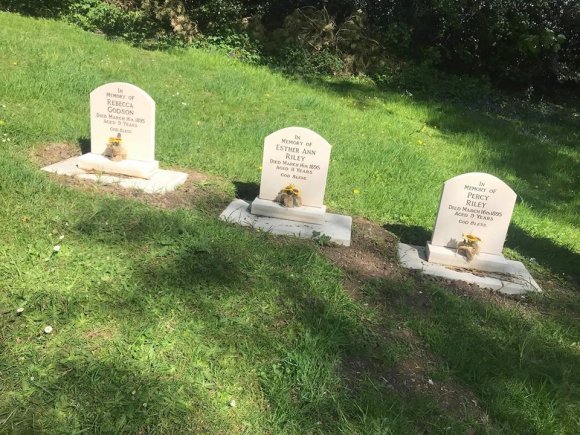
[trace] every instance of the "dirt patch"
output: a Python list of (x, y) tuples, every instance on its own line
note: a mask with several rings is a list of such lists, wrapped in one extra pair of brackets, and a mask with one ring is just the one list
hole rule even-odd
[(43, 145), (34, 149), (31, 154), (31, 160), (38, 166), (42, 167), (56, 163), (69, 158), (82, 155), (79, 146), (69, 143), (55, 143)]
[(101, 329), (91, 329), (83, 334), (84, 339), (95, 339), (112, 340), (115, 335), (111, 330)]
[(344, 285), (345, 289), (353, 298), (358, 298), (358, 288), (373, 279), (399, 277), (401, 273), (397, 258), (397, 247), (398, 239), (390, 232), (364, 218), (354, 217), (353, 224), (351, 246), (347, 248), (340, 246), (326, 246), (321, 248), (323, 255), (347, 273)]
[(411, 357), (402, 360), (392, 367), (385, 367), (378, 362), (366, 357), (356, 356), (350, 356), (343, 361), (342, 370), (348, 385), (355, 389), (361, 380), (367, 377), (382, 385), (385, 389), (409, 399), (415, 399), (421, 397), (427, 397), (433, 399), (444, 413), (455, 416), (456, 418), (473, 420), (482, 423), (489, 422), (489, 416), (481, 407), (475, 395), (468, 389), (450, 380), (442, 380), (432, 379), (428, 374), (433, 366), (429, 358)]
[(403, 282), (410, 279), (414, 281), (414, 291), (408, 293), (405, 298), (407, 303), (411, 304), (416, 308), (424, 307), (429, 304), (423, 292), (425, 285), (429, 283), (435, 283), (450, 290), (455, 294), (465, 297), (469, 297), (482, 302), (492, 303), (510, 308), (519, 307), (526, 296), (507, 296), (479, 286), (461, 281), (451, 281), (436, 277), (421, 274), (420, 272), (406, 269), (400, 266), (397, 253), (399, 240), (396, 236), (379, 225), (364, 218), (353, 218), (352, 247), (331, 246), (321, 248), (323, 255), (346, 272), (344, 286), (351, 296), (358, 297), (357, 289), (368, 282), (377, 279), (385, 279), (392, 282)]
[(398, 238), (379, 226), (363, 218), (354, 217), (353, 224), (351, 247), (347, 248), (339, 246), (322, 247), (323, 254), (350, 275), (358, 275), (362, 279), (379, 278), (393, 275), (399, 268), (397, 258), (397, 250)]
[[(137, 189), (128, 189), (114, 185), (105, 185), (89, 180), (51, 174), (59, 183), (91, 192), (107, 193), (118, 197), (136, 200), (152, 206), (166, 209), (189, 208), (194, 208), (207, 211), (211, 213), (219, 213), (228, 203), (230, 198), (221, 186), (225, 186), (226, 182), (218, 177), (180, 168), (166, 168), (188, 173), (187, 181), (175, 191), (162, 194), (149, 194)], [(31, 155), (32, 163), (42, 167), (73, 157), (80, 156), (81, 152), (78, 145), (67, 143), (55, 143), (41, 146), (34, 149)]]

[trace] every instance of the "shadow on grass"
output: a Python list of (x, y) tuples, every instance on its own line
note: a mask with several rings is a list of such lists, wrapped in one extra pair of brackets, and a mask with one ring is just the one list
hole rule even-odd
[[(235, 358), (237, 370), (245, 372), (244, 388), (257, 388), (272, 410), (260, 416), (279, 431), (308, 431), (323, 430), (334, 432), (351, 428), (358, 432), (367, 429), (369, 419), (379, 429), (407, 432), (428, 427), (415, 422), (426, 419), (435, 427), (465, 427), (460, 418), (446, 415), (431, 397), (418, 395), (412, 402), (385, 388), (380, 379), (370, 381), (363, 376), (348, 380), (342, 378), (342, 361), (353, 355), (365, 354), (365, 358), (393, 363), (401, 351), (369, 333), (352, 303), (343, 293), (340, 284), (341, 274), (320, 257), (315, 246), (300, 240), (274, 239), (267, 235), (248, 231), (213, 220), (203, 221), (185, 213), (162, 213), (137, 206), (123, 207), (122, 201), (103, 201), (73, 227), (91, 243), (100, 243), (125, 253), (131, 275), (118, 283), (108, 281), (94, 287), (92, 292), (107, 301), (98, 309), (132, 330), (138, 328), (156, 348), (164, 347), (164, 338), (150, 332), (156, 331), (161, 318), (170, 318), (174, 325), (196, 325), (186, 336), (199, 348), (211, 348), (210, 352), (194, 358), (206, 360), (210, 372), (225, 375), (221, 370), (224, 359)], [(196, 362), (186, 354), (198, 352), (181, 342), (183, 358), (170, 364), (190, 366)], [(118, 407), (131, 406), (131, 396), (119, 395)], [(150, 376), (162, 378), (163, 367), (153, 366)], [(169, 403), (164, 405), (168, 414), (177, 405)], [(173, 387), (188, 390), (181, 381)], [(224, 389), (228, 381), (224, 378), (219, 382)], [(105, 382), (114, 386), (118, 380), (112, 379)], [(129, 340), (140, 339), (131, 332)], [(163, 391), (169, 391), (170, 386), (162, 385)], [(75, 388), (73, 378), (68, 388)], [(381, 349), (376, 357), (378, 341)], [(141, 350), (135, 356), (141, 358)]]
[(248, 182), (234, 181), (233, 183), (235, 187), (235, 196), (236, 198), (245, 200), (252, 201), (259, 195), (259, 188), (260, 188), (259, 184), (252, 182)]
[(84, 137), (79, 137), (77, 140), (82, 155), (83, 154), (90, 153), (91, 151), (91, 143), (90, 138)]
[(399, 238), (402, 243), (419, 246), (424, 246), (427, 242), (427, 241), (431, 240), (432, 232), (427, 230), (420, 226), (415, 225), (393, 224), (386, 224), (382, 227), (390, 232), (394, 234)]
[[(91, 431), (109, 433), (129, 432), (138, 433), (174, 431), (178, 432), (186, 429), (194, 421), (196, 430), (212, 431), (216, 426), (203, 426), (203, 422), (207, 422), (207, 414), (216, 413), (207, 406), (207, 390), (188, 386), (190, 397), (188, 406), (174, 406), (175, 391), (185, 388), (181, 382), (169, 379), (163, 373), (151, 371), (145, 372), (142, 365), (127, 353), (123, 352), (107, 361), (91, 358), (84, 360), (70, 360), (66, 354), (58, 367), (64, 374), (51, 386), (46, 387), (56, 393), (55, 402), (55, 420), (46, 422), (54, 424), (63, 414), (90, 423)], [(221, 430), (228, 430), (227, 422), (220, 421)], [(74, 411), (67, 410), (67, 403)], [(189, 407), (194, 410), (193, 419)], [(84, 431), (89, 428), (85, 424)], [(34, 428), (34, 422), (30, 422)]]
[[(449, 139), (461, 146), (465, 141), (464, 134), (483, 136), (484, 141), (477, 140), (487, 148), (480, 156), (481, 168), (495, 168), (492, 172), (501, 177), (505, 174), (512, 174), (518, 178), (520, 183), (515, 189), (518, 196), (538, 210), (558, 209), (564, 210), (576, 201), (577, 187), (580, 183), (580, 173), (574, 151), (580, 138), (578, 131), (578, 120), (573, 108), (540, 103), (534, 104), (493, 94), (483, 88), (467, 86), (462, 90), (449, 89), (461, 83), (461, 77), (451, 77), (445, 80), (427, 79), (413, 83), (418, 90), (411, 92), (394, 85), (378, 87), (369, 82), (308, 80), (310, 86), (353, 100), (360, 111), (372, 109), (378, 100), (406, 99), (410, 102), (424, 106), (428, 110), (424, 123), (431, 127), (436, 126), (441, 134), (453, 136)], [(575, 213), (561, 214), (572, 225), (580, 225)]]
[(577, 371), (571, 372), (570, 368), (580, 365), (580, 355), (567, 345), (574, 336), (575, 332), (557, 327), (557, 319), (547, 318), (541, 320), (522, 317), (519, 310), (464, 298), (436, 285), (429, 285), (426, 292), (431, 302), (431, 309), (422, 312), (410, 311), (396, 304), (407, 300), (398, 298), (397, 286), (389, 285), (378, 296), (382, 303), (401, 314), (401, 310), (405, 310), (406, 321), (435, 353), (441, 357), (444, 365), (448, 367), (450, 375), (455, 376), (479, 396), (493, 419), (504, 429), (527, 433), (541, 433), (557, 429), (552, 426), (554, 418), (560, 418), (568, 424), (573, 424), (574, 409), (580, 398), (580, 377)]
[[(416, 280), (377, 281), (364, 299), (356, 304), (342, 293), (340, 271), (324, 262), (314, 246), (301, 241), (272, 239), (217, 222), (200, 222), (183, 213), (161, 214), (168, 228), (181, 228), (182, 232), (168, 232), (145, 209), (128, 217), (154, 225), (149, 229), (140, 226), (141, 238), (92, 234), (84, 243), (109, 245), (108, 236), (116, 240), (114, 250), (124, 256), (128, 273), (91, 289), (91, 296), (80, 306), (66, 304), (69, 318), (90, 322), (96, 316), (118, 325), (122, 340), (93, 342), (86, 334), (71, 346), (58, 347), (51, 360), (50, 349), (41, 349), (43, 361), (60, 377), (31, 396), (32, 409), (17, 413), (19, 421), (26, 415), (25, 429), (38, 429), (40, 414), (56, 410), (51, 424), (64, 415), (72, 421), (68, 427), (99, 432), (180, 432), (192, 420), (195, 430), (223, 433), (237, 431), (236, 416), (221, 413), (215, 408), (227, 406), (227, 394), (238, 393), (240, 400), (260, 402), (259, 414), (246, 414), (256, 432), (388, 433), (494, 431), (533, 433), (563, 433), (580, 400), (578, 396), (580, 356), (570, 344), (578, 330), (559, 328), (557, 316), (533, 320), (511, 310), (455, 296), (441, 286)], [(471, 389), (492, 420), (477, 423), (446, 411), (429, 392), (390, 389), (384, 379), (404, 354), (414, 351), (410, 343), (395, 341), (389, 333), (379, 334), (368, 328), (367, 316), (388, 331), (408, 326), (440, 360), (431, 374), (437, 386), (446, 375)], [(118, 232), (126, 229), (114, 220), (124, 218), (111, 207), (110, 214), (99, 216)], [(357, 367), (358, 373), (346, 374), (344, 368), (352, 358), (373, 362)], [(430, 304), (411, 304), (412, 298), (427, 298)], [(54, 306), (62, 296), (56, 294), (49, 299)], [(386, 311), (374, 310), (373, 304), (383, 306)], [(362, 307), (362, 302), (371, 304), (370, 312)]]
[[(300, 240), (278, 239), (186, 213), (163, 213), (134, 205), (126, 209), (121, 201), (104, 201), (74, 227), (90, 243), (103, 243), (126, 254), (132, 276), (95, 289), (102, 299), (98, 308), (125, 325), (135, 325), (127, 340), (145, 340), (154, 347), (163, 348), (164, 338), (157, 329), (161, 319), (168, 319), (184, 331), (177, 344), (180, 356), (169, 363), (190, 368), (203, 359), (210, 372), (218, 375), (222, 388), (237, 386), (259, 391), (258, 397), (270, 406), (254, 423), (278, 431), (392, 431), (401, 433), (428, 431), (517, 428), (525, 432), (560, 431), (559, 421), (569, 419), (578, 394), (573, 391), (580, 383), (574, 369), (580, 362), (572, 348), (565, 347), (575, 330), (560, 328), (557, 316), (533, 320), (522, 317), (517, 311), (455, 296), (441, 286), (413, 278), (377, 281), (373, 292), (362, 292), (370, 303), (386, 307), (374, 313), (374, 322), (396, 330), (397, 325), (408, 325), (439, 359), (433, 373), (457, 379), (477, 394), (493, 421), (475, 421), (444, 408), (433, 394), (419, 390), (408, 392), (390, 389), (383, 379), (406, 353), (412, 352), (413, 344), (394, 340), (392, 334), (373, 331), (365, 320), (369, 313), (342, 292), (342, 273), (322, 259), (315, 246)], [(144, 376), (145, 390), (162, 391), (158, 404), (171, 418), (184, 415), (170, 398), (172, 389), (191, 393), (187, 378), (165, 378), (163, 366), (153, 364)], [(125, 373), (123, 360), (117, 360), (102, 390), (91, 384), (87, 390), (104, 396), (109, 389), (124, 388), (123, 379), (140, 377), (137, 365)], [(120, 409), (127, 407), (130, 418), (138, 416), (130, 396), (123, 390), (116, 405)], [(244, 380), (228, 379), (223, 360), (235, 359), (235, 373), (244, 372)], [(350, 376), (343, 371), (352, 358), (373, 362), (358, 368), (360, 372)], [(215, 407), (215, 401), (201, 393), (200, 408)], [(81, 377), (70, 375), (69, 389), (82, 388)], [(426, 234), (414, 226), (406, 232), (421, 240)], [(135, 358), (145, 358), (148, 346), (135, 349)], [(209, 425), (225, 423), (219, 415)], [(421, 304), (408, 303), (414, 298), (421, 298)]]
[(561, 274), (566, 274), (574, 280), (577, 287), (580, 282), (580, 255), (565, 247), (557, 245), (552, 241), (548, 239), (529, 235), (525, 230), (512, 223), (508, 231), (506, 246), (515, 250), (525, 257), (534, 259), (539, 264), (547, 267), (552, 271)]

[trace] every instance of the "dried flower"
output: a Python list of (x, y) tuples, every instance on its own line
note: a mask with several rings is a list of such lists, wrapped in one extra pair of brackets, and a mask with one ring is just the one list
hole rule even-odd
[(474, 234), (470, 233), (467, 234), (463, 233), (462, 236), (465, 242), (468, 243), (472, 244), (481, 242), (482, 240)]

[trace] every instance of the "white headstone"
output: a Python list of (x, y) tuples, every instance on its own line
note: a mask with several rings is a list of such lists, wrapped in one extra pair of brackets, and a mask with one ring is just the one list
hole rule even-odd
[(91, 153), (99, 155), (104, 153), (110, 138), (120, 136), (123, 146), (127, 151), (127, 160), (154, 161), (155, 135), (155, 102), (145, 91), (129, 83), (116, 82), (103, 85), (90, 92), (91, 147)]
[(331, 145), (323, 138), (312, 130), (300, 127), (289, 127), (274, 132), (265, 138), (259, 199), (273, 201), (281, 190), (288, 185), (292, 184), (301, 190), (302, 205), (312, 207), (323, 207), (323, 202), (330, 157)]
[(494, 176), (484, 173), (467, 173), (453, 178), (444, 183), (443, 189), (431, 244), (437, 246), (455, 248), (462, 239), (462, 233), (472, 233), (481, 239), (480, 246), (481, 253), (496, 255), (501, 255), (511, 218), (517, 195), (506, 183)]

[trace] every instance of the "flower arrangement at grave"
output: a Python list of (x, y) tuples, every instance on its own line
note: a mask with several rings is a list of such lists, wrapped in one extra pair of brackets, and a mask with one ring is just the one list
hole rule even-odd
[(482, 240), (474, 234), (470, 233), (467, 234), (463, 233), (462, 236), (462, 241), (458, 243), (457, 248), (457, 252), (467, 257), (467, 260), (470, 261), (480, 252), (480, 248), (479, 244)]
[(119, 132), (116, 137), (111, 137), (108, 139), (107, 146), (103, 155), (109, 158), (113, 161), (119, 161), (127, 159), (127, 150), (123, 147), (122, 142), (121, 134)]
[(289, 208), (298, 207), (302, 206), (302, 201), (300, 189), (293, 185), (294, 184), (290, 184), (280, 190), (274, 201), (284, 206)]

